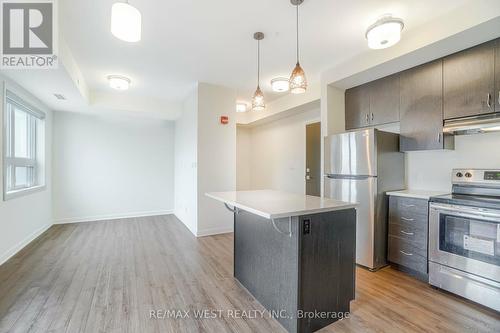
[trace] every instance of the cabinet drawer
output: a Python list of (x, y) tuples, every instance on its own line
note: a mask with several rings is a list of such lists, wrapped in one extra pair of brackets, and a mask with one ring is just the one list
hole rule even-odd
[(420, 272), (427, 274), (427, 258), (426, 251), (423, 251), (409, 242), (399, 237), (389, 236), (389, 246), (388, 257), (389, 261), (414, 270)]
[(417, 229), (423, 232), (427, 232), (428, 226), (428, 215), (418, 214), (401, 214), (400, 211), (395, 211), (391, 210), (389, 214), (389, 224), (397, 224), (401, 226), (405, 229)]
[(389, 236), (397, 237), (407, 242), (419, 250), (425, 257), (427, 254), (427, 228), (415, 227), (417, 226), (409, 224), (403, 225), (399, 224), (389, 223)]
[(413, 218), (420, 216), (428, 216), (428, 201), (423, 199), (418, 199), (401, 197), (391, 196), (390, 199), (390, 210), (392, 214), (398, 217)]

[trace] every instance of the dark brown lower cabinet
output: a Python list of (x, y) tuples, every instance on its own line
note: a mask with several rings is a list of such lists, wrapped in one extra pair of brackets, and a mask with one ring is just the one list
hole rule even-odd
[(350, 310), (350, 302), (355, 296), (356, 211), (351, 209), (314, 214), (276, 220), (274, 228), (272, 221), (245, 211), (239, 211), (235, 216), (234, 245), (234, 276), (283, 326), (288, 332), (307, 333), (316, 331), (338, 320)]
[(401, 270), (428, 283), (428, 201), (424, 199), (418, 199), (390, 196), (389, 203), (388, 261), (396, 268)]
[(443, 125), (442, 60), (433, 62), (410, 69), (401, 73), (400, 80), (400, 150), (405, 152), (409, 151), (443, 149), (452, 149), (454, 145), (453, 137), (445, 136), (442, 131)]

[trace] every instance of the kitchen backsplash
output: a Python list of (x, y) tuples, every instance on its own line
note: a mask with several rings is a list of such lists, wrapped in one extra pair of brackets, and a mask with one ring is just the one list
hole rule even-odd
[(445, 190), (451, 190), (451, 169), (456, 168), (500, 168), (500, 132), (459, 136), (455, 136), (455, 150), (445, 151), (426, 151), (406, 153), (406, 166), (407, 188), (412, 189)]

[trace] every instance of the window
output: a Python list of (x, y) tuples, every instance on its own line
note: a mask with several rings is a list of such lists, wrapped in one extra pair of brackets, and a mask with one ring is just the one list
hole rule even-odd
[(45, 182), (43, 162), (44, 160), (44, 122), (45, 114), (28, 104), (11, 92), (7, 90), (5, 95), (4, 124), (5, 135), (4, 158), (4, 200), (28, 193), (38, 189), (43, 188)]

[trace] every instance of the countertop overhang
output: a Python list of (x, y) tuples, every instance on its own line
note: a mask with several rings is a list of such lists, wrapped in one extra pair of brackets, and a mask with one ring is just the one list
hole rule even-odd
[(206, 193), (206, 196), (234, 207), (268, 219), (275, 219), (340, 210), (355, 208), (358, 204), (319, 197), (272, 190), (255, 190), (253, 191), (239, 191), (217, 192)]

